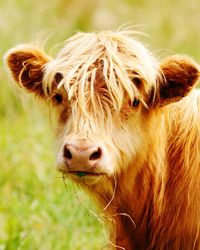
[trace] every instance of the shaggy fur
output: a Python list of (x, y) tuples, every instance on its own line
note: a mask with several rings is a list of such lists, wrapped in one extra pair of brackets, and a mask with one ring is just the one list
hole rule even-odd
[(110, 244), (115, 248), (130, 250), (200, 250), (200, 155), (200, 111), (199, 96), (196, 90), (192, 90), (200, 75), (200, 66), (188, 57), (178, 55), (167, 58), (164, 62), (158, 63), (151, 53), (140, 43), (130, 36), (135, 32), (102, 32), (100, 33), (79, 33), (67, 40), (63, 49), (54, 60), (34, 46), (28, 45), (21, 45), (9, 51), (5, 56), (6, 62), (15, 80), (22, 87), (51, 103), (58, 116), (58, 167), (65, 175), (69, 175), (67, 167), (63, 159), (63, 148), (66, 143), (72, 142), (80, 146), (98, 142), (103, 150), (103, 156), (99, 166), (103, 175), (78, 177), (71, 174), (72, 179), (92, 195), (103, 212), (110, 230)]

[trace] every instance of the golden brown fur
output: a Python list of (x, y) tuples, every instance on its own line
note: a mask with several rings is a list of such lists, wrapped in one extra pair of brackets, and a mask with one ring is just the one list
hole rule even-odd
[(200, 97), (193, 88), (200, 75), (200, 66), (191, 59), (185, 56), (174, 56), (167, 58), (164, 62), (158, 63), (147, 49), (126, 32), (102, 32), (97, 34), (93, 33), (86, 34), (79, 33), (67, 40), (65, 46), (56, 59), (52, 60), (37, 48), (26, 45), (18, 47), (9, 51), (6, 56), (6, 61), (14, 78), (22, 87), (52, 103), (58, 114), (58, 168), (66, 174), (66, 166), (63, 162), (63, 145), (68, 141), (79, 143), (97, 142), (102, 144), (105, 155), (105, 159), (101, 166), (104, 175), (97, 177), (86, 176), (82, 178), (72, 175), (72, 179), (93, 196), (103, 213), (111, 232), (110, 243), (115, 248), (130, 250), (200, 250), (200, 244), (200, 137)]

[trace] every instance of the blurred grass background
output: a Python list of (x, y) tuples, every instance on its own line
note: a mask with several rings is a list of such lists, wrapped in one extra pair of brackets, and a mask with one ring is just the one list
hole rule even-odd
[[(102, 249), (106, 242), (102, 225), (95, 217), (91, 215), (88, 209), (94, 210), (92, 202), (85, 194), (75, 188), (70, 181), (66, 181), (66, 188), (55, 167), (55, 154), (53, 144), (53, 134), (49, 122), (48, 114), (38, 111), (39, 107), (31, 100), (22, 105), (18, 97), (13, 91), (2, 61), (0, 67), (0, 250), (33, 250), (37, 249), (48, 250), (89, 250)], [(1, 19), (0, 26), (0, 57), (10, 48), (20, 43), (28, 42), (37, 37), (50, 31), (54, 34), (49, 40), (46, 46), (48, 50), (58, 44), (52, 51), (52, 54), (56, 54), (62, 42), (76, 31), (96, 31), (106, 29), (114, 30), (124, 23), (138, 25), (137, 30), (147, 33), (150, 38), (145, 38), (145, 42), (154, 52), (159, 57), (167, 54), (178, 53), (188, 54), (200, 62), (200, 32), (199, 28), (200, 20), (200, 1), (196, 0), (162, 0), (158, 1), (132, 0), (124, 0), (120, 1), (108, 0), (58, 0), (54, 1), (36, 0), (32, 1), (20, 0), (0, 0), (0, 15)]]

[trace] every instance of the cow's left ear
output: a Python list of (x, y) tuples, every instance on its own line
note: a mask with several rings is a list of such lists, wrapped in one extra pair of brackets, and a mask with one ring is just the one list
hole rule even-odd
[(179, 101), (181, 99), (185, 96), (189, 95), (188, 94), (192, 89), (200, 76), (200, 67), (195, 61), (190, 58), (186, 56), (176, 55), (169, 57), (162, 62), (160, 66), (161, 71), (163, 75), (163, 80), (158, 81), (158, 89), (155, 91), (159, 92), (156, 94), (157, 98), (156, 98), (159, 106), (164, 106), (170, 103)]
[(43, 97), (44, 93), (42, 85), (43, 74), (44, 70), (44, 66), (50, 61), (50, 57), (45, 53), (41, 50), (36, 47), (29, 45), (20, 45), (15, 48), (11, 49), (6, 53), (5, 58), (6, 63), (14, 79), (19, 86), (23, 88), (27, 91), (35, 94), (38, 96)]

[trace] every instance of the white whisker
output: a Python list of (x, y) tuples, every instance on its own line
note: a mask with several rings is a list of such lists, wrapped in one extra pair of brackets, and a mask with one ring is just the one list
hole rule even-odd
[(114, 188), (112, 196), (110, 200), (107, 204), (103, 209), (104, 212), (109, 206), (113, 200), (115, 196), (117, 185), (117, 181), (115, 176), (113, 176), (115, 182), (114, 183)]
[(125, 216), (129, 218), (136, 229), (136, 225), (134, 221), (130, 215), (126, 213), (117, 213), (111, 216), (113, 216), (114, 217), (120, 215), (121, 216)]

